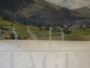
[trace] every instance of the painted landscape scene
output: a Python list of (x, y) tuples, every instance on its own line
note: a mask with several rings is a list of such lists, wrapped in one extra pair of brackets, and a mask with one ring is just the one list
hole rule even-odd
[(57, 40), (74, 41), (89, 41), (90, 39), (90, 1), (88, 0), (55, 0), (0, 0), (0, 40)]

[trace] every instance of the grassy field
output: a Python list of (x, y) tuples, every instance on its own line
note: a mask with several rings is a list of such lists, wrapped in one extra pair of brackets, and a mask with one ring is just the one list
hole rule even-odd
[[(0, 34), (0, 38), (1, 40), (8, 39), (5, 37), (9, 36), (12, 31), (13, 28), (15, 28), (19, 37), (20, 37), (20, 40), (26, 40), (31, 39), (32, 41), (33, 37), (32, 39), (31, 35), (28, 34), (27, 29), (27, 25), (21, 24), (14, 21), (11, 21), (11, 22), (7, 20), (2, 20), (4, 19), (0, 18), (0, 28), (4, 31), (2, 32), (4, 33)], [(86, 41), (90, 40), (90, 28), (85, 29), (87, 30), (81, 29), (75, 29), (70, 32), (72, 33), (66, 34), (65, 35), (65, 40), (78, 41)], [(45, 29), (41, 29), (40, 31), (39, 27), (32, 26), (28, 26), (29, 30), (35, 35), (38, 40), (48, 40), (49, 38), (49, 31)], [(61, 40), (61, 35), (60, 31), (57, 31), (53, 30), (52, 33), (52, 40)], [(10, 39), (12, 38), (7, 38)]]

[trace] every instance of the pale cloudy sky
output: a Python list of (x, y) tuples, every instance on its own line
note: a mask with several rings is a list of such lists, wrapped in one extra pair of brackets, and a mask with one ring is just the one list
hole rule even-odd
[(45, 0), (55, 4), (62, 6), (67, 7), (71, 9), (74, 9), (84, 7), (90, 7), (90, 0)]

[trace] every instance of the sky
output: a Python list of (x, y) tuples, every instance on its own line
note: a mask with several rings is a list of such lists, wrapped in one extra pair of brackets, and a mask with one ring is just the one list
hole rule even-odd
[(70, 9), (75, 9), (85, 7), (90, 7), (90, 0), (45, 0), (47, 1), (60, 6), (66, 7)]

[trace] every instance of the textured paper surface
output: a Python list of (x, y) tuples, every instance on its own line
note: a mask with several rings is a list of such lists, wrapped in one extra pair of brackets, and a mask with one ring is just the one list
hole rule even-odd
[(76, 42), (70, 41), (34, 41), (31, 40), (27, 41), (0, 41), (0, 68), (52, 68), (50, 67), (55, 68), (89, 68), (90, 66), (90, 43), (89, 41), (85, 42), (79, 42), (81, 41)]

